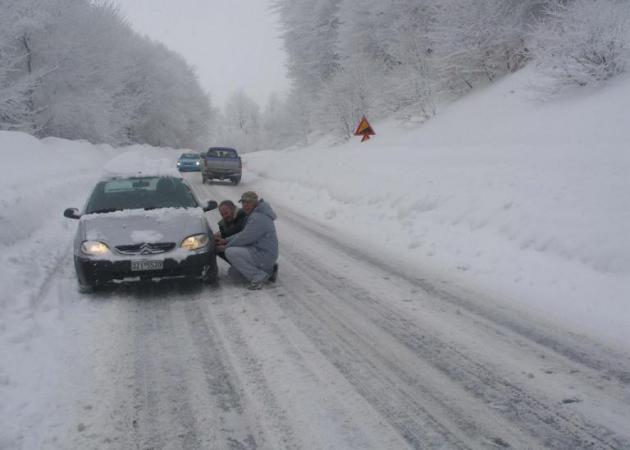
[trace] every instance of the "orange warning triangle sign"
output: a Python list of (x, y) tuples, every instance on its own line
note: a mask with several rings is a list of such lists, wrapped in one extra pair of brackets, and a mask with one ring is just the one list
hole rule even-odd
[(362, 135), (363, 137), (362, 142), (370, 138), (368, 137), (376, 134), (364, 115), (356, 129), (354, 134), (357, 136)]

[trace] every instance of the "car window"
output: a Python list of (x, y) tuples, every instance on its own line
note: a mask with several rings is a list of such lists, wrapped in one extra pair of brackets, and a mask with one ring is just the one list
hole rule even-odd
[(180, 159), (199, 159), (200, 157), (200, 155), (195, 153), (185, 153), (180, 156)]
[(86, 208), (86, 214), (109, 212), (128, 209), (155, 209), (172, 207), (183, 208), (198, 207), (198, 203), (190, 189), (181, 179), (173, 177), (135, 177), (133, 178), (115, 179), (103, 181), (97, 184), (91, 195)]
[(209, 157), (222, 158), (237, 158), (237, 154), (235, 150), (227, 149), (210, 149), (207, 153), (208, 158)]
[(141, 189), (152, 191), (156, 189), (158, 178), (148, 178), (131, 179), (117, 179), (106, 182), (103, 186), (104, 193), (109, 193), (126, 192)]

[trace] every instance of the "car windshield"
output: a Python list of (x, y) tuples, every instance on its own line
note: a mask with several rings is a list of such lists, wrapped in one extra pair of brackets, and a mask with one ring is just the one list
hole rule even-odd
[(237, 154), (235, 150), (227, 148), (210, 148), (207, 153), (208, 158), (209, 157), (220, 158), (237, 158)]
[(86, 214), (110, 212), (129, 209), (153, 209), (174, 207), (179, 208), (188, 208), (199, 207), (197, 202), (189, 187), (181, 179), (173, 177), (134, 177), (130, 178), (117, 178), (99, 182), (94, 189), (91, 195), (86, 208)]
[(200, 157), (200, 155), (195, 153), (185, 153), (180, 156), (180, 159), (199, 159)]

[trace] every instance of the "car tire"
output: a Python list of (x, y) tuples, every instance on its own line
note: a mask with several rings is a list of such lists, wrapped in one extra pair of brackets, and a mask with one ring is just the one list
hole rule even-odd
[(78, 287), (78, 289), (79, 293), (84, 294), (91, 294), (95, 292), (96, 288), (96, 286), (91, 284), (86, 284), (79, 282)]
[(202, 270), (201, 278), (204, 284), (211, 285), (216, 285), (218, 282), (218, 267), (216, 259), (216, 256), (213, 256), (209, 265), (203, 267)]
[(231, 178), (231, 180), (234, 185), (238, 185), (240, 183), (241, 179), (240, 177), (235, 177)]

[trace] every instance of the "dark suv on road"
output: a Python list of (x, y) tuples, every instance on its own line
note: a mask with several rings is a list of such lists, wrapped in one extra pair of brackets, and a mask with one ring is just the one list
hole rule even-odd
[(235, 149), (226, 147), (211, 147), (206, 153), (202, 153), (202, 184), (210, 180), (215, 179), (224, 180), (228, 179), (236, 185), (239, 184), (242, 176), (242, 162), (240, 157)]

